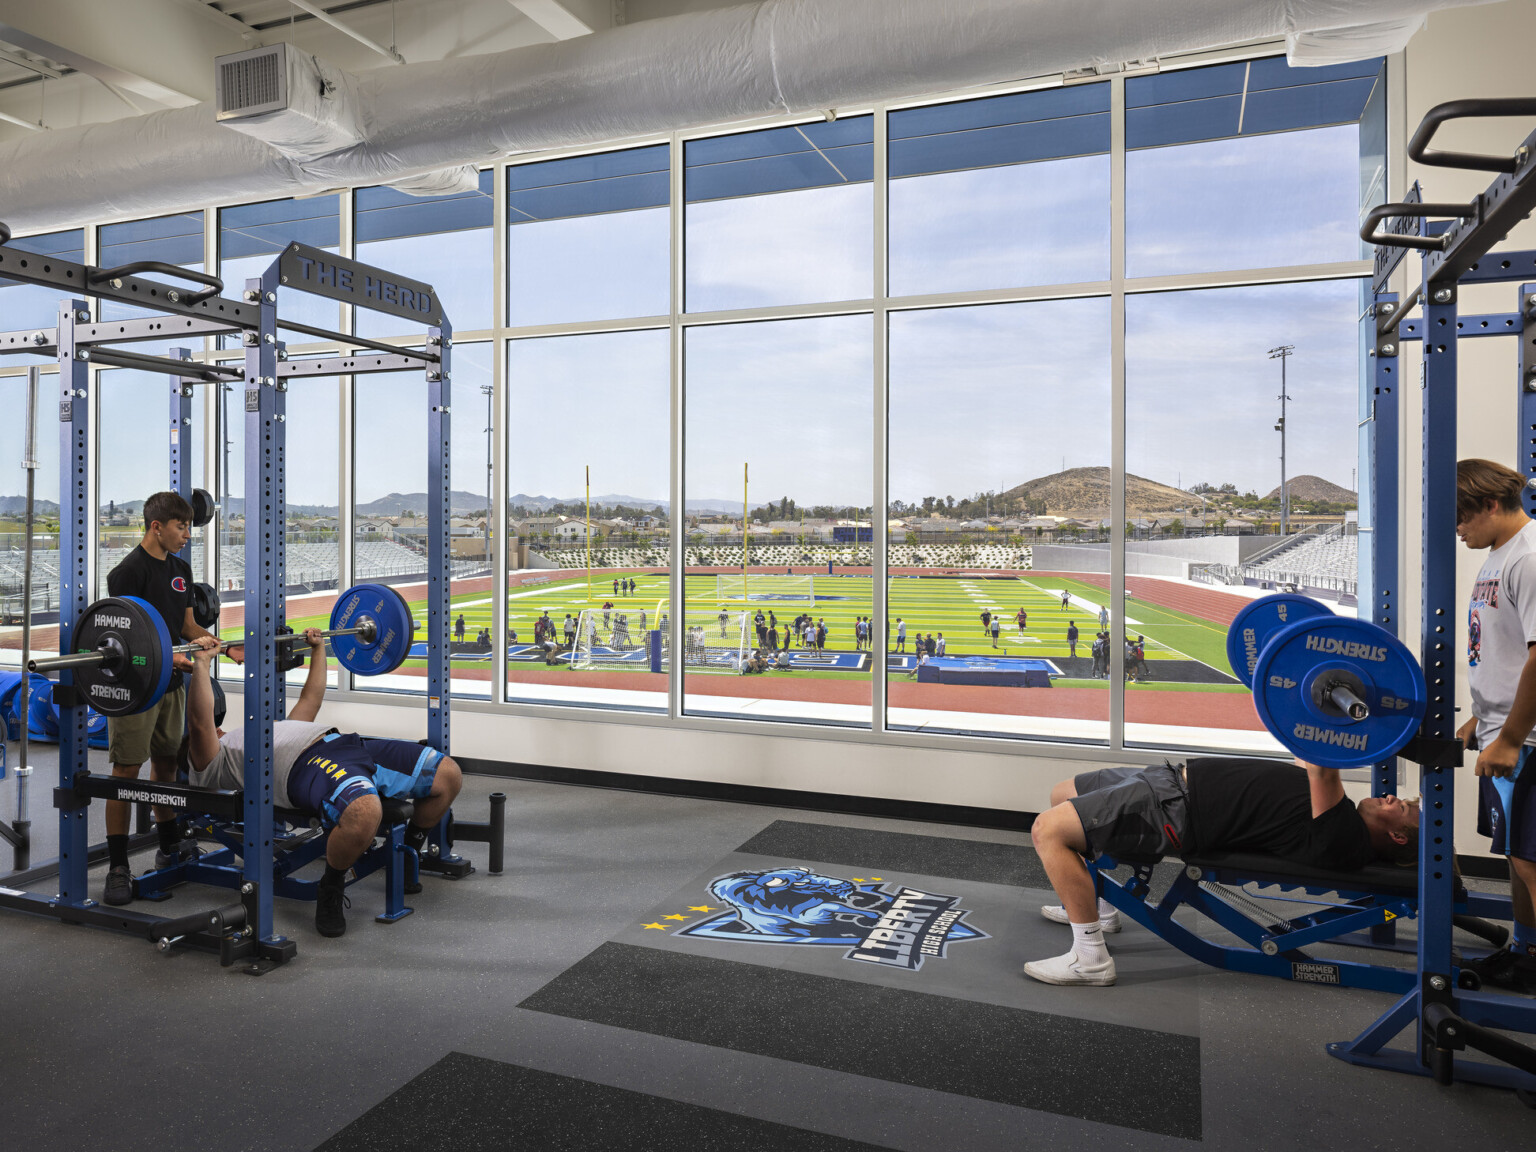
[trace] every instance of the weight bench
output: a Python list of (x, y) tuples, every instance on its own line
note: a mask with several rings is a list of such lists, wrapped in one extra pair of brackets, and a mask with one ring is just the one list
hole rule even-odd
[[(1375, 863), (1357, 872), (1329, 872), (1273, 857), (1238, 853), (1208, 853), (1182, 858), (1179, 876), (1157, 903), (1148, 902), (1153, 870), (1159, 859), (1121, 859), (1103, 855), (1087, 863), (1099, 897), (1187, 955), (1214, 967), (1303, 982), (1366, 988), (1401, 995), (1417, 987), (1416, 969), (1312, 955), (1307, 949), (1328, 944), (1411, 952), (1412, 947), (1396, 944), (1394, 920), (1418, 917), (1417, 871)], [(1456, 925), (1499, 948), (1508, 938), (1507, 930), (1480, 918), (1511, 919), (1509, 898), (1457, 890)], [(1173, 918), (1180, 907), (1190, 907), (1238, 938), (1240, 945), (1212, 941)], [(1308, 905), (1314, 910), (1299, 915), (1275, 902)], [(1133, 870), (1125, 879), (1110, 875), (1124, 864)]]
[[(393, 923), (414, 911), (405, 902), (406, 888), (417, 886), (422, 865), (416, 852), (407, 847), (403, 837), (414, 810), (411, 801), (382, 798), (383, 816), (372, 846), (363, 853), (348, 874), (347, 886), (382, 869), (385, 873), (385, 910), (374, 918), (382, 923)], [(238, 888), (244, 877), (238, 861), (243, 854), (244, 826), (239, 820), (207, 814), (191, 816), (191, 829), (218, 842), (220, 846), (195, 858), (140, 876), (136, 882), (138, 897), (157, 901), (169, 897), (169, 889), (186, 881)], [(274, 806), (273, 889), (274, 895), (313, 902), (317, 897), (318, 880), (300, 878), (293, 874), (324, 856), (328, 837), (317, 816), (308, 811)], [(473, 872), (473, 865), (455, 856), (458, 867), (438, 870), (456, 878)]]

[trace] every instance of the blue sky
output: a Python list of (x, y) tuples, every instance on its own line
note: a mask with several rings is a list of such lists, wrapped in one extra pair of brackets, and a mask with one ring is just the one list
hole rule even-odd
[[(1355, 283), (1334, 283), (1131, 296), (1127, 309), (1128, 469), (1166, 483), (1229, 482), (1264, 492), (1278, 484), (1278, 366), (1265, 358), (1269, 347), (1290, 342), (1289, 469), (1349, 486), (1355, 455)], [(890, 332), (890, 492), (898, 500), (999, 489), (1066, 467), (1108, 463), (1109, 310), (1104, 299), (893, 313)], [(736, 499), (743, 459), (751, 461), (754, 500), (790, 495), (802, 503), (869, 504), (873, 331), (867, 315), (689, 328), (686, 338), (687, 484), (690, 498)], [(1358, 130), (1352, 125), (1134, 151), (1128, 155), (1128, 274), (1135, 276), (1355, 259)], [(890, 184), (891, 291), (925, 293), (1096, 280), (1108, 274), (1108, 159), (1093, 155), (909, 177)], [(668, 334), (664, 331), (514, 341), (509, 354), (509, 491), (569, 497), (580, 493), (584, 466), (592, 464), (594, 493), (667, 496)], [(872, 184), (849, 183), (688, 204), (685, 237), (687, 302), (693, 311), (864, 298), (872, 292)], [(662, 207), (526, 223), (510, 229), (508, 302), (514, 323), (533, 324), (664, 314), (668, 307), (668, 211)], [(357, 499), (424, 489), (425, 427), (420, 375), (359, 379)], [(358, 257), (435, 284), (460, 332), (491, 325), (493, 259), (488, 228), (360, 244)], [(104, 400), (102, 498), (134, 499), (162, 484), (162, 450), (125, 454), (113, 446), (164, 443), (164, 379), (123, 372)], [(306, 381), (290, 395), (290, 406), (318, 404), (307, 418), (290, 422), (290, 499), (296, 503), (335, 502), (334, 382)], [(456, 347), (454, 488), (484, 491), (484, 382), (491, 380), (489, 345)], [(55, 297), (37, 288), (0, 289), (1, 328), (50, 323)], [(1, 381), (0, 459), (19, 460), (20, 383)], [(337, 322), (331, 302), (297, 294), (284, 313), (329, 327)], [(234, 285), (269, 258), (227, 260), (222, 270)], [(21, 469), (0, 467), (0, 495), (22, 492)], [(370, 320), (363, 331), (388, 335), (395, 322)], [(42, 486), (52, 499), (56, 469)]]

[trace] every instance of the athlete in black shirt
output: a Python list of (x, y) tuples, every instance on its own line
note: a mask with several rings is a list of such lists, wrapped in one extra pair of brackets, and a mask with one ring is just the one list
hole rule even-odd
[[(110, 596), (133, 596), (148, 602), (162, 617), (173, 643), (196, 642), (213, 647), (218, 641), (194, 620), (191, 604), (193, 575), (190, 565), (177, 554), (189, 541), (193, 510), (177, 492), (159, 492), (146, 499), (143, 512), (146, 528), (140, 543), (108, 574), (107, 587)], [(109, 749), (113, 775), (136, 780), (144, 759), (150, 759), (152, 779), (164, 782), (176, 779), (177, 756), (185, 726), (185, 692), (179, 672), (194, 667), (188, 655), (175, 655), (169, 689), (157, 704), (142, 713), (108, 719)], [(119, 905), (131, 902), (133, 878), (128, 861), (129, 803), (121, 801), (106, 801), (106, 820), (109, 867), (104, 894), (106, 904)], [(174, 862), (183, 850), (181, 831), (173, 808), (154, 808), (160, 839), (157, 867)], [(233, 660), (243, 658), (243, 647), (229, 649)]]
[(1418, 806), (1393, 796), (1364, 799), (1357, 805), (1346, 797), (1337, 770), (1306, 764), (1295, 766), (1251, 758), (1196, 758), (1183, 765), (1164, 764), (1145, 768), (1109, 768), (1080, 774), (1052, 789), (1052, 808), (1036, 819), (1031, 836), (1061, 904), (1041, 909), (1047, 919), (1071, 924), (1075, 946), (1065, 955), (1025, 965), (1025, 973), (1048, 984), (1113, 985), (1116, 967), (1104, 944), (1103, 932), (1119, 930), (1118, 914), (1104, 901), (1095, 906), (1095, 889), (1083, 858), (1106, 853), (1117, 857), (1148, 858), (1216, 851), (1247, 851), (1334, 871), (1354, 871), (1379, 858), (1400, 864), (1412, 863), (1417, 842)]

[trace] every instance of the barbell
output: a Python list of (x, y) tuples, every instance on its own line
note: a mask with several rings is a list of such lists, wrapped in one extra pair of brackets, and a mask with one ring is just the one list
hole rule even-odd
[[(163, 618), (153, 606), (136, 596), (108, 597), (90, 604), (73, 628), (74, 653), (28, 661), (28, 669), (39, 673), (70, 668), (89, 705), (106, 716), (122, 716), (144, 711), (159, 701), (169, 687), (174, 656), (203, 650), (196, 644), (173, 645)], [(358, 675), (371, 676), (394, 672), (410, 654), (416, 628), (407, 602), (390, 586), (366, 583), (345, 590), (332, 609), (330, 626), (320, 634), (329, 639), (339, 664)], [(306, 639), (302, 634), (276, 634), (272, 642), (281, 651)], [(220, 642), (219, 650), (259, 642), (257, 637)]]
[(1415, 736), (1427, 710), (1427, 687), (1422, 670), (1410, 651), (1391, 633), (1367, 621), (1337, 616), (1319, 602), (1294, 594), (1278, 594), (1253, 601), (1236, 616), (1229, 630), (1226, 651), (1235, 674), (1252, 690), (1255, 708), (1266, 729), (1298, 758), (1323, 767), (1346, 768), (1375, 764), (1393, 756)]

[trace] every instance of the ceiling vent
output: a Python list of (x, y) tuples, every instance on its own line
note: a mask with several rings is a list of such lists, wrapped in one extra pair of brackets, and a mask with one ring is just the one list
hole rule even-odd
[(288, 91), (287, 44), (279, 44), (216, 57), (217, 119), (221, 121), (283, 110), (288, 106)]

